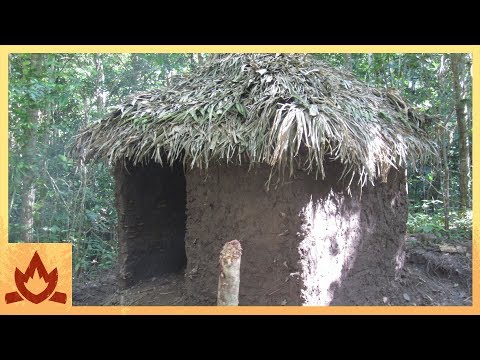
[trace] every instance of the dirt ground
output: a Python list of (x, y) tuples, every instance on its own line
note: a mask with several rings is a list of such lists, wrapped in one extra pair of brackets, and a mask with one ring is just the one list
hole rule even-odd
[[(387, 306), (398, 305), (415, 306), (438, 305), (461, 305), (468, 306), (472, 304), (471, 275), (472, 266), (471, 247), (471, 242), (442, 243), (441, 241), (423, 242), (420, 236), (407, 238), (407, 254), (404, 268), (399, 279), (391, 283), (391, 287), (384, 293), (389, 294), (371, 305), (383, 305)], [(194, 303), (186, 303), (185, 288), (185, 278), (183, 272), (163, 276), (142, 281), (126, 289), (121, 289), (118, 284), (118, 272), (114, 269), (97, 275), (95, 278), (75, 281), (73, 289), (73, 302), (74, 306), (109, 305), (143, 305), (147, 306), (156, 305), (199, 305)]]

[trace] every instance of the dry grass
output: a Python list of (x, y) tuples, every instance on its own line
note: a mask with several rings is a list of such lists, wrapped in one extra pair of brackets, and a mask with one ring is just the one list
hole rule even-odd
[(346, 166), (344, 174), (351, 176), (350, 183), (356, 174), (361, 185), (378, 177), (384, 178), (391, 167), (402, 167), (409, 161), (415, 163), (434, 153), (435, 149), (419, 126), (423, 119), (401, 97), (396, 91), (372, 88), (355, 79), (351, 73), (335, 69), (307, 55), (296, 54), (222, 54), (211, 56), (210, 60), (190, 74), (175, 78), (170, 86), (153, 91), (134, 94), (119, 105), (105, 118), (82, 130), (73, 141), (72, 154), (83, 159), (106, 159), (110, 164), (128, 159), (134, 163), (183, 161), (184, 166), (206, 168), (213, 159), (229, 162), (267, 163), (282, 175), (286, 168), (291, 172), (297, 167), (324, 177), (323, 162), (327, 159), (338, 159)]

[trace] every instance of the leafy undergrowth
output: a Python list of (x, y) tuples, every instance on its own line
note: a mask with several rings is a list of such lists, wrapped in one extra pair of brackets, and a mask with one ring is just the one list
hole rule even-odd
[(433, 213), (419, 212), (409, 214), (407, 225), (408, 233), (411, 234), (421, 233), (434, 235), (438, 239), (448, 239), (451, 241), (455, 241), (472, 240), (472, 211), (468, 210), (463, 215), (456, 211), (452, 211), (450, 214), (450, 222), (449, 231), (446, 231), (444, 227), (444, 217), (442, 211), (437, 211)]

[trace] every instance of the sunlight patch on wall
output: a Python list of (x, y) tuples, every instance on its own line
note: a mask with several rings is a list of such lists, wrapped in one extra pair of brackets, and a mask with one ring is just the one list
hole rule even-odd
[(355, 205), (350, 208), (344, 203), (345, 199), (343, 194), (336, 194), (331, 191), (324, 199), (315, 201), (311, 198), (307, 205), (303, 208), (300, 214), (304, 220), (302, 227), (303, 239), (299, 246), (299, 250), (301, 258), (302, 276), (303, 283), (302, 296), (305, 305), (329, 305), (333, 298), (335, 289), (340, 285), (345, 275), (353, 266), (360, 237), (359, 221), (360, 217), (360, 207)]

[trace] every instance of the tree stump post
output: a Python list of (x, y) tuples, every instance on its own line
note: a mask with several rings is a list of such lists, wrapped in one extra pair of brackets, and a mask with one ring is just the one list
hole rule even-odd
[(226, 243), (223, 247), (220, 253), (220, 257), (219, 257), (221, 269), (219, 277), (217, 305), (220, 306), (238, 306), (238, 299), (240, 279), (240, 267), (242, 250), (240, 242), (237, 240), (233, 240)]

